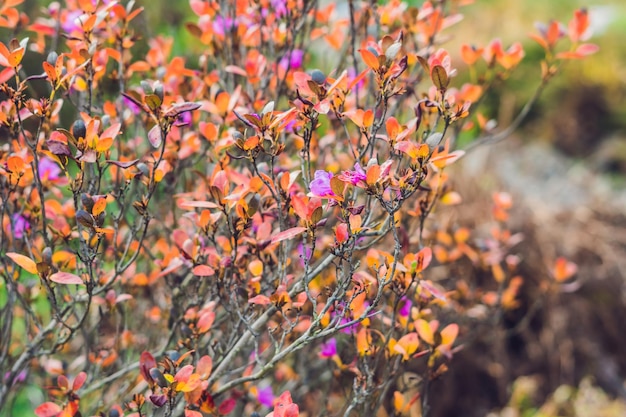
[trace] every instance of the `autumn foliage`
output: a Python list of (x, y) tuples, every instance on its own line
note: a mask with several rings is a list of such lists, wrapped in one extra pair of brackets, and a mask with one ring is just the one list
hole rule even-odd
[[(508, 193), (494, 194), (492, 218), (486, 235), (450, 221), (444, 213), (462, 202), (463, 190), (453, 190), (448, 167), (466, 155), (458, 144), (461, 134), (483, 145), (502, 139), (528, 113), (529, 102), (513, 125), (497, 128), (479, 108), (493, 86), (503, 84), (524, 57), (522, 42), (506, 45), (499, 40), (448, 51), (442, 42), (470, 1), (423, 2), (417, 8), (395, 0), (382, 4), (347, 1), (345, 9), (309, 0), (189, 1), (195, 18), (185, 25), (198, 55), (173, 55), (173, 39), (160, 35), (149, 38), (139, 21), (143, 9), (133, 1), (77, 0), (51, 4), (36, 17), (24, 14), (21, 0), (4, 1), (0, 7), (0, 26), (4, 28), (0, 54), (0, 409), (28, 383), (45, 387), (47, 399), (33, 410), (38, 417), (93, 415), (119, 416), (312, 415), (355, 416), (428, 415), (430, 404), (429, 389), (454, 363), (454, 354), (470, 341), (472, 324), (517, 307), (516, 294), (522, 283), (513, 249), (521, 238), (506, 226), (512, 202)], [(578, 9), (567, 26), (552, 20), (531, 36), (546, 52), (537, 73), (537, 96), (565, 61), (593, 54), (587, 11)], [(546, 294), (573, 277), (577, 266), (560, 257), (545, 288)], [(461, 259), (491, 278), (477, 287), (452, 271)], [(413, 385), (398, 382), (408, 367), (417, 375)]]

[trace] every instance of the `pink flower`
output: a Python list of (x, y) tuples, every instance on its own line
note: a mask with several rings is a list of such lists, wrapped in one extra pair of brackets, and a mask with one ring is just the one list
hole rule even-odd
[(21, 239), (24, 235), (24, 233), (30, 229), (30, 225), (27, 219), (19, 213), (16, 213), (11, 216), (14, 229), (15, 230), (11, 230), (11, 226), (9, 224), (9, 230), (13, 235), (17, 239)]
[(304, 56), (304, 51), (299, 49), (295, 49), (282, 57), (279, 64), (282, 68), (286, 69), (290, 68), (291, 69), (297, 69), (302, 68)]
[(42, 181), (58, 181), (60, 178), (61, 170), (57, 164), (51, 159), (46, 157), (42, 157), (39, 161), (38, 167), (39, 171), (39, 175)]
[(318, 197), (322, 197), (335, 196), (335, 194), (332, 190), (330, 184), (333, 174), (329, 172), (321, 170), (316, 170), (313, 181), (311, 181), (310, 185), (311, 195)]
[(354, 165), (354, 171), (345, 171), (337, 177), (342, 181), (351, 183), (353, 185), (357, 186), (361, 182), (366, 182), (367, 175), (358, 162)]

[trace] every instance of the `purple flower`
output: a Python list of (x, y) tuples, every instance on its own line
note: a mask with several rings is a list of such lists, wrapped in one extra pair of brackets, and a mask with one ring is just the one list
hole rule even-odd
[(290, 68), (291, 69), (297, 69), (302, 68), (304, 56), (304, 51), (299, 49), (295, 49), (282, 57), (279, 64), (282, 68), (286, 69)]
[(268, 386), (264, 388), (259, 388), (257, 391), (257, 400), (263, 405), (269, 408), (273, 406), (274, 397), (271, 386)]
[(367, 175), (358, 162), (354, 165), (354, 171), (344, 171), (339, 177), (339, 179), (346, 182), (350, 182), (351, 184), (356, 186), (361, 182), (366, 182)]
[(26, 231), (30, 229), (30, 225), (27, 219), (19, 213), (16, 213), (11, 216), (14, 229), (12, 231), (14, 238), (21, 239)]
[(323, 344), (321, 346), (320, 356), (326, 358), (330, 358), (337, 354), (337, 348), (336, 339), (332, 338)]
[(332, 190), (330, 184), (333, 174), (329, 172), (321, 170), (316, 170), (313, 181), (311, 181), (310, 186), (311, 194), (314, 196), (320, 197), (335, 196), (335, 194)]
[(398, 313), (403, 317), (408, 317), (411, 311), (412, 305), (411, 301), (406, 297), (404, 297), (400, 300), (404, 303), (401, 308), (400, 308)]
[(56, 181), (60, 179), (61, 170), (57, 164), (49, 158), (43, 156), (39, 161), (38, 167), (39, 173), (40, 178), (44, 181), (48, 180), (49, 181)]

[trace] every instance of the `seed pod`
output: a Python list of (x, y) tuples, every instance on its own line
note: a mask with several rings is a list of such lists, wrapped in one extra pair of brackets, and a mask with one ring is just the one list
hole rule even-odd
[(46, 59), (46, 60), (49, 64), (54, 66), (56, 64), (58, 57), (58, 53), (54, 51), (51, 51), (48, 55)]
[(52, 251), (50, 247), (45, 247), (43, 251), (42, 252), (42, 261), (47, 265), (52, 265)]
[(168, 387), (169, 383), (161, 371), (157, 368), (152, 368), (148, 371), (152, 379), (162, 388)]
[(72, 130), (72, 135), (77, 139), (81, 138), (85, 138), (86, 134), (86, 126), (82, 119), (77, 119), (73, 125)]
[(313, 81), (318, 84), (324, 84), (326, 81), (326, 76), (322, 71), (318, 69), (313, 69), (310, 74)]
[(90, 228), (94, 228), (95, 219), (94, 218), (91, 214), (83, 210), (79, 210), (76, 214), (76, 219), (78, 223), (85, 227)]
[(148, 167), (145, 163), (141, 162), (136, 165), (136, 166), (142, 174), (142, 175), (146, 176), (146, 177), (150, 175), (150, 172)]
[(164, 353), (169, 357), (169, 359), (173, 362), (177, 362), (180, 357), (181, 356), (179, 352), (175, 350), (169, 350)]
[(156, 82), (154, 86), (154, 94), (159, 98), (161, 102), (163, 101), (164, 93), (164, 91), (163, 84), (159, 82)]
[(97, 227), (102, 227), (103, 223), (104, 224), (106, 213), (105, 211), (101, 211), (95, 218), (95, 223)]
[(93, 208), (95, 203), (93, 199), (87, 194), (83, 193), (82, 195), (81, 193), (81, 202), (86, 211), (91, 212)]

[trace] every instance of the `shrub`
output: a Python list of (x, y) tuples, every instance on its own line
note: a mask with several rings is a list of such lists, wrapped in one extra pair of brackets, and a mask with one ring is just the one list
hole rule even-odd
[[(567, 27), (553, 21), (532, 36), (545, 50), (537, 91), (511, 125), (497, 130), (487, 116), (474, 111), (493, 85), (503, 83), (525, 55), (521, 42), (506, 47), (498, 39), (483, 47), (463, 45), (458, 56), (440, 47), (448, 29), (462, 18), (458, 10), (468, 1), (425, 2), (416, 8), (396, 1), (382, 4), (347, 2), (347, 12), (310, 0), (232, 1), (189, 1), (195, 17), (186, 27), (200, 56), (172, 55), (173, 39), (158, 35), (143, 41), (135, 23), (143, 10), (133, 2), (75, 0), (62, 7), (55, 1), (35, 20), (19, 10), (21, 0), (11, 0), (0, 7), (0, 25), (17, 38), (0, 44), (0, 106), (1, 290), (0, 408), (28, 383), (48, 387), (50, 398), (33, 410), (38, 417), (90, 415), (250, 415), (297, 416), (301, 407), (311, 415), (416, 415), (429, 413), (429, 385), (443, 374), (476, 320), (487, 322), (516, 307), (516, 293), (524, 280), (515, 273), (519, 259), (509, 253), (520, 238), (505, 226), (512, 200), (505, 192), (494, 195), (492, 234), (478, 241), (475, 231), (445, 222), (446, 205), (460, 204), (462, 191), (453, 190), (446, 168), (465, 155), (457, 146), (460, 134), (476, 138), (468, 148), (501, 140), (515, 129), (564, 60), (585, 57), (598, 48), (585, 42), (589, 26), (587, 11), (579, 9)], [(454, 272), (454, 264), (462, 259), (490, 277), (475, 289)], [(556, 283), (569, 279), (576, 267), (562, 258), (555, 269)]]

